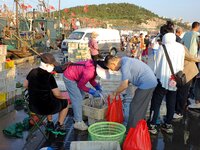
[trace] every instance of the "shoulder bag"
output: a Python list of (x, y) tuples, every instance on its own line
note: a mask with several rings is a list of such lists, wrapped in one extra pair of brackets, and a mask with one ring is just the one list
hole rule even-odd
[(177, 87), (180, 87), (186, 84), (186, 77), (185, 73), (182, 72), (184, 71), (180, 71), (175, 74), (173, 68), (171, 61), (169, 56), (165, 45), (163, 43), (162, 47), (163, 45), (164, 52), (169, 66), (172, 74), (174, 77), (177, 84)]

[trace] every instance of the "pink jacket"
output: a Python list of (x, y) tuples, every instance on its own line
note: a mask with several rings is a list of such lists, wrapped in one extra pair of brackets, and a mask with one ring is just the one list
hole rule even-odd
[(94, 88), (97, 84), (97, 81), (96, 83), (95, 79), (97, 75), (96, 72), (95, 67), (92, 60), (88, 60), (88, 61), (77, 62), (77, 64), (83, 64), (86, 66), (79, 66), (73, 65), (68, 67), (64, 72), (64, 76), (68, 79), (74, 81), (76, 81), (78, 86), (78, 88), (79, 88), (84, 91), (87, 92), (89, 92), (89, 88), (85, 86), (89, 81), (90, 83)]
[(90, 52), (92, 56), (98, 55), (99, 53), (98, 48), (98, 44), (96, 40), (92, 38), (89, 40), (88, 47), (90, 48)]

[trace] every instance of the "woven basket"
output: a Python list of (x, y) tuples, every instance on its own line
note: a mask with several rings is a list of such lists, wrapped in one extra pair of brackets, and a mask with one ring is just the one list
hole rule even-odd
[(100, 123), (96, 123), (90, 126), (88, 130), (90, 135), (91, 140), (94, 141), (117, 141), (121, 144), (122, 144), (126, 130), (125, 126), (121, 124), (113, 122), (98, 122)]

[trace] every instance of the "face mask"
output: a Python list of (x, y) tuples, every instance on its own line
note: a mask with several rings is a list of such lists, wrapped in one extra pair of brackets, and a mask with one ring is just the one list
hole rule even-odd
[(47, 72), (51, 73), (54, 69), (54, 67), (50, 65), (48, 65), (47, 69), (46, 67), (47, 71)]

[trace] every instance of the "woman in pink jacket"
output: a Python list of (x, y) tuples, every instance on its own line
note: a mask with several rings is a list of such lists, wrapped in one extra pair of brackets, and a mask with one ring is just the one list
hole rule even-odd
[(102, 59), (102, 57), (99, 53), (99, 51), (98, 44), (96, 39), (98, 36), (99, 35), (95, 32), (92, 32), (91, 37), (90, 41), (89, 39), (88, 47), (90, 48), (91, 58), (96, 61), (99, 59)]
[[(105, 67), (104, 63), (100, 61), (94, 63), (94, 61), (92, 60), (87, 60), (89, 61), (84, 61), (69, 65), (64, 72), (64, 80), (66, 87), (67, 91), (69, 94), (72, 104), (72, 106), (74, 114), (74, 119), (75, 121), (74, 128), (80, 130), (87, 130), (88, 126), (83, 122), (82, 117), (82, 99), (83, 101), (85, 95), (83, 94), (86, 92), (94, 96), (94, 97), (98, 97), (99, 96), (99, 92), (97, 91), (101, 91), (101, 87), (100, 86), (95, 80), (97, 73), (100, 77), (104, 78), (106, 78), (99, 74), (101, 73), (105, 74), (103, 75), (108, 77), (108, 70), (103, 70), (108, 68), (106, 67)], [(86, 84), (89, 82), (96, 90), (87, 87)]]

